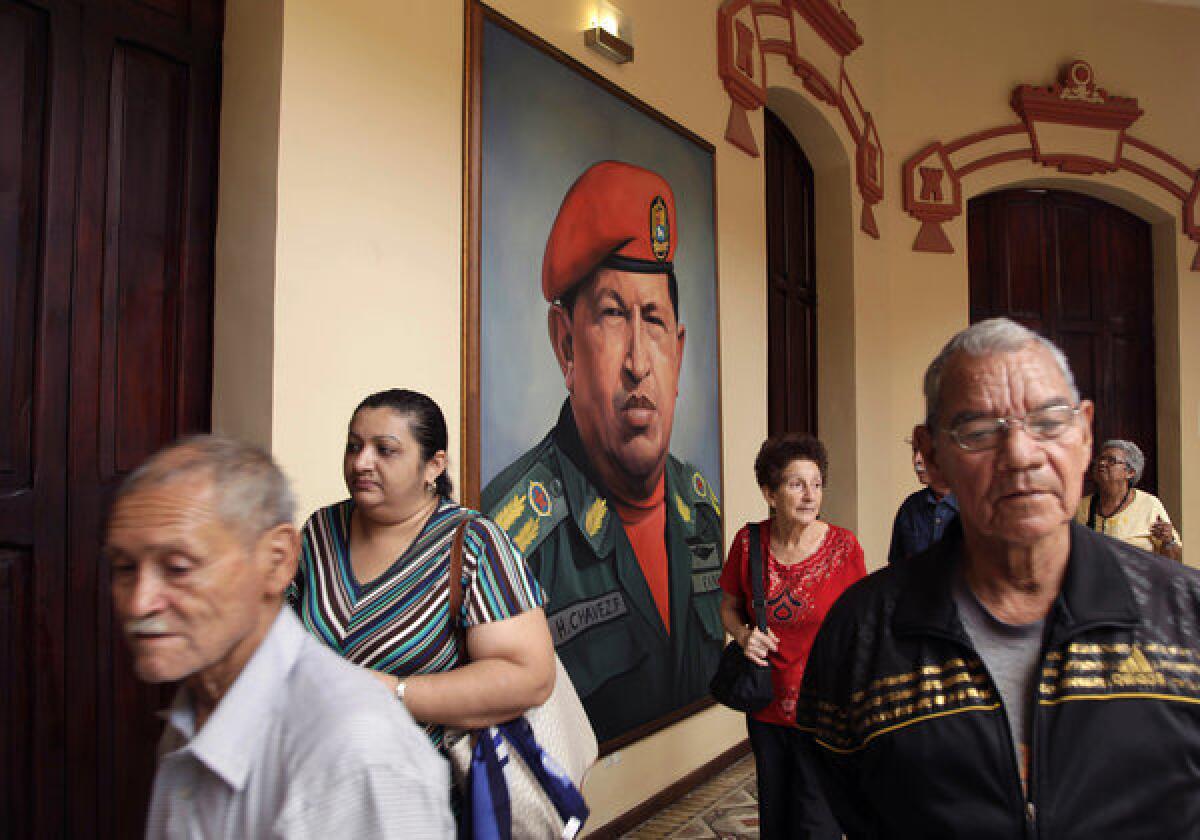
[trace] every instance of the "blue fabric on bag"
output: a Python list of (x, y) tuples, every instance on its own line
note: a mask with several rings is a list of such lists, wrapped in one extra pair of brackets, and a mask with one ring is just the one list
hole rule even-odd
[(503, 766), (497, 750), (497, 742), (500, 737), (497, 727), (480, 731), (473, 750), (468, 782), (470, 793), (467, 810), (471, 837), (475, 840), (511, 840), (511, 813), (507, 785), (503, 775)]
[(539, 746), (527, 720), (522, 717), (480, 731), (473, 750), (468, 782), (470, 801), (466, 804), (472, 840), (512, 840), (511, 804), (503, 767), (509, 762), (508, 746), (515, 748), (566, 825), (574, 824), (570, 837), (581, 828), (590, 812), (582, 796), (571, 780), (553, 758)]

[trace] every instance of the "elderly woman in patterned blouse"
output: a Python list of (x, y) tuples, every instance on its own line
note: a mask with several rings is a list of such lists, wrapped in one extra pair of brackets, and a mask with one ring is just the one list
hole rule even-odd
[(1092, 473), (1098, 492), (1082, 498), (1077, 510), (1076, 521), (1104, 534), (1120, 539), (1138, 547), (1177, 560), (1182, 560), (1182, 544), (1161, 501), (1153, 495), (1135, 488), (1144, 471), (1145, 457), (1137, 445), (1129, 440), (1114, 439), (1104, 442), (1094, 463)]
[[(409, 390), (389, 390), (365, 398), (350, 419), (342, 467), (350, 498), (314, 512), (303, 529), (301, 562), (289, 599), (309, 631), (350, 661), (372, 670), (426, 729), (435, 745), (441, 746), (444, 727), (477, 728), (512, 719), (548, 699), (556, 675), (553, 648), (544, 614), (542, 589), (503, 530), (486, 518), (453, 502), (447, 468), (447, 430), (442, 411), (430, 397)], [(449, 563), (455, 532), (464, 526), (462, 557), (463, 598), (459, 624), (465, 628), (465, 650), (460, 649), (449, 619)]]
[(753, 663), (771, 666), (774, 699), (765, 709), (747, 716), (747, 726), (756, 763), (761, 837), (818, 840), (838, 840), (843, 836), (824, 798), (795, 726), (796, 703), (805, 666), (818, 629), (832, 604), (850, 585), (865, 575), (863, 551), (852, 532), (819, 519), (828, 464), (825, 447), (818, 439), (807, 435), (786, 435), (765, 440), (754, 463), (756, 477), (771, 514), (759, 527), (768, 631), (759, 631), (753, 616), (750, 571), (750, 525), (744, 526), (735, 537), (720, 579), (722, 598), (720, 610), (723, 625)]

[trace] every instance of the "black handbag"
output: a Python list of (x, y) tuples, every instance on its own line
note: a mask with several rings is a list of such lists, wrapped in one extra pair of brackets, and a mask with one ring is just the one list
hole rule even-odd
[[(759, 666), (747, 659), (741, 646), (735, 641), (730, 641), (723, 652), (715, 674), (710, 683), (710, 692), (714, 699), (732, 709), (748, 713), (754, 713), (768, 706), (773, 698), (773, 689), (770, 666)], [(750, 524), (748, 528), (750, 571), (752, 583), (754, 613), (758, 629), (765, 633), (767, 629), (764, 592), (764, 577), (761, 545), (760, 528), (758, 524)]]

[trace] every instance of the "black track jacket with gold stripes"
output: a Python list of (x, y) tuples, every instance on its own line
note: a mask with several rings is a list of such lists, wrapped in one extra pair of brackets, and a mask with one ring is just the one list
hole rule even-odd
[(850, 588), (832, 608), (816, 640), (806, 670), (796, 721), (815, 752), (833, 809), (849, 838), (972, 838), (1085, 838), (1162, 840), (1200, 837), (1200, 573), (1071, 523), (1071, 554), (1061, 593), (1048, 616), (1032, 711), (1028, 790), (1023, 789), (1000, 695), (962, 627), (950, 590), (963, 543), (957, 525), (940, 542), (911, 561), (879, 571)]

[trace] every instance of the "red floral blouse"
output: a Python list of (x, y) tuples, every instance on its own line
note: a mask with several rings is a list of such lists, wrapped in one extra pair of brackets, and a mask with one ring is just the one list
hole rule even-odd
[[(775, 695), (771, 705), (753, 715), (759, 722), (794, 726), (796, 704), (807, 658), (818, 630), (831, 606), (850, 585), (865, 576), (864, 554), (852, 531), (831, 524), (818, 549), (807, 558), (789, 566), (777, 562), (770, 552), (770, 519), (759, 524), (767, 579), (765, 594), (768, 627), (779, 637), (779, 650), (769, 656)], [(749, 574), (749, 529), (744, 525), (735, 537), (720, 578), (721, 589), (742, 601), (746, 624), (752, 624), (752, 589)]]

